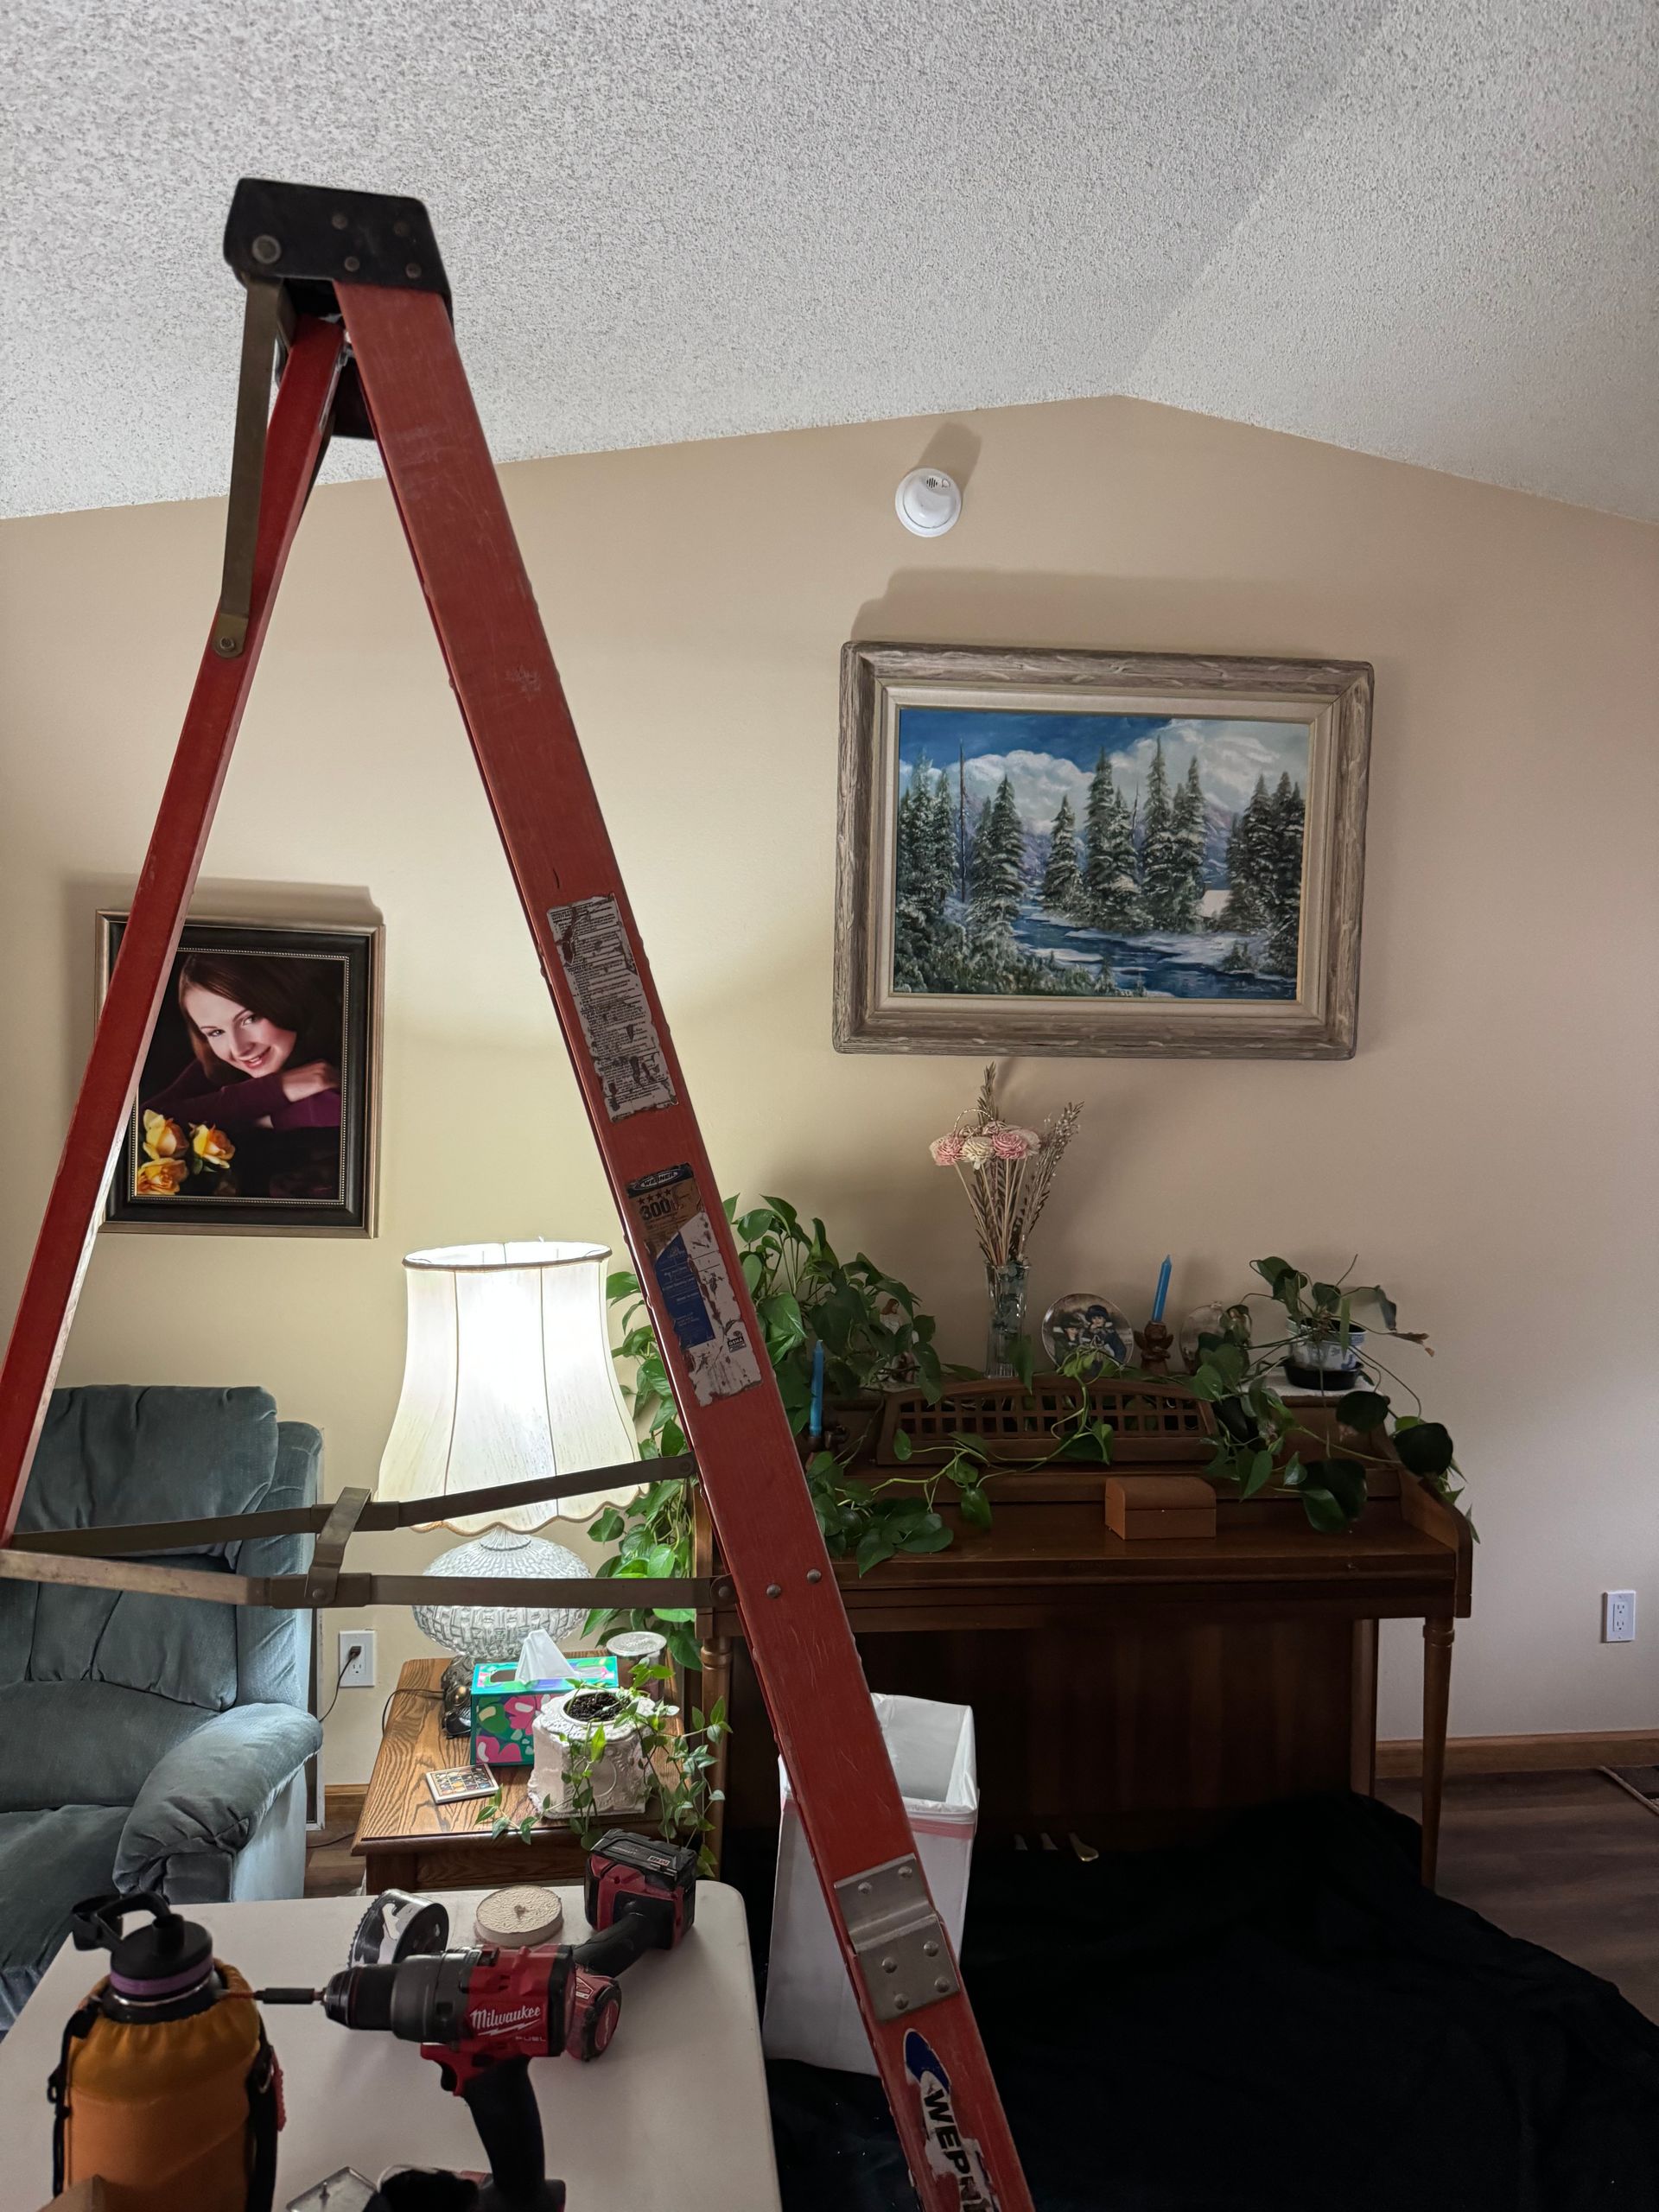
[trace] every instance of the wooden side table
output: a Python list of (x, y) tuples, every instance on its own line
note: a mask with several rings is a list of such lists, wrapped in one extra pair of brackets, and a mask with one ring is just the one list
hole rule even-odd
[[(467, 1764), (466, 1739), (445, 1738), (442, 1732), (440, 1683), (448, 1662), (438, 1656), (405, 1661), (391, 1703), (353, 1847), (353, 1853), (365, 1860), (366, 1890), (496, 1887), (515, 1881), (580, 1882), (587, 1857), (575, 1830), (566, 1823), (549, 1824), (526, 1842), (512, 1834), (496, 1839), (476, 1819), (483, 1800), (438, 1806), (425, 1784), (428, 1771)], [(497, 1769), (504, 1790), (503, 1811), (509, 1820), (521, 1820), (528, 1808), (528, 1768)], [(606, 1825), (645, 1834), (656, 1832), (648, 1818), (607, 1817)]]

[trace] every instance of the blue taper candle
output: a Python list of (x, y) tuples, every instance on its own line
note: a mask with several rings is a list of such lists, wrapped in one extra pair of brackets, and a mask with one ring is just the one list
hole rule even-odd
[(815, 1344), (813, 1357), (809, 1428), (810, 1436), (814, 1441), (821, 1440), (823, 1431), (823, 1405), (825, 1356), (823, 1343), (820, 1340)]
[(1166, 1255), (1160, 1273), (1151, 1316), (1152, 1322), (1162, 1322), (1172, 1272), (1172, 1258)]

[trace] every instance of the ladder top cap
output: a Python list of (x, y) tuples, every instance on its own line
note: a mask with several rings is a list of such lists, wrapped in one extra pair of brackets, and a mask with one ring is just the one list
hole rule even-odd
[[(224, 257), (242, 281), (280, 282), (296, 291), (295, 306), (305, 313), (334, 313), (332, 287), (338, 283), (437, 294), (448, 304), (451, 296), (428, 211), (418, 199), (244, 177), (236, 187), (225, 233)], [(328, 288), (329, 297), (308, 296), (308, 288)]]

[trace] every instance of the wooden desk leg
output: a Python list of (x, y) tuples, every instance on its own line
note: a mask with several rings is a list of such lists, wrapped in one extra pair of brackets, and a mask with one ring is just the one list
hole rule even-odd
[(1357, 1795), (1375, 1795), (1377, 1685), (1378, 1622), (1361, 1619), (1354, 1622), (1351, 1665), (1350, 1787)]
[(1429, 1618), (1424, 1623), (1425, 1655), (1423, 1694), (1421, 1811), (1421, 1877), (1425, 1886), (1433, 1889), (1435, 1885), (1448, 1723), (1450, 1675), (1455, 1627), (1452, 1619)]
[[(703, 1672), (696, 1700), (706, 1714), (721, 1700), (726, 1701), (728, 1719), (732, 1668), (731, 1641), (724, 1637), (709, 1637), (702, 1643), (700, 1649)], [(718, 1877), (722, 1854), (728, 1738), (723, 1734), (715, 1748), (715, 1764), (709, 1770), (710, 1789), (722, 1794), (710, 1807), (711, 1827), (707, 1840)]]

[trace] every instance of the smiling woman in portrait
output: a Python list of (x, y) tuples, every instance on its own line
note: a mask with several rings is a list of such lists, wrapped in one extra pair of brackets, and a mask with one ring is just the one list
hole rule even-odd
[(318, 963), (273, 956), (191, 952), (178, 963), (176, 995), (191, 1050), (191, 1060), (165, 1088), (142, 1101), (145, 1109), (182, 1121), (280, 1130), (340, 1127), (341, 1007)]

